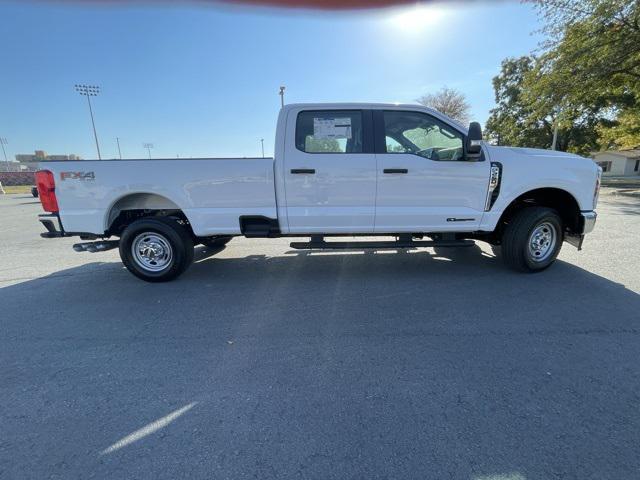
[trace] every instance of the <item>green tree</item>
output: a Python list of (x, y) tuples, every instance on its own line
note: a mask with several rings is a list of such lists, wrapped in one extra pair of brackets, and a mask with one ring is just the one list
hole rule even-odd
[(549, 35), (534, 69), (528, 74), (523, 86), (523, 96), (525, 101), (531, 104), (533, 115), (540, 117), (553, 117), (560, 127), (566, 129), (577, 127), (593, 131), (597, 138), (594, 148), (612, 148), (632, 145), (638, 138), (636, 126), (640, 118), (640, 2), (625, 0), (533, 0), (546, 22), (545, 32)]
[(553, 104), (540, 92), (540, 97), (536, 99), (531, 98), (531, 79), (539, 70), (538, 60), (532, 56), (524, 56), (519, 58), (511, 58), (503, 61), (500, 74), (492, 79), (495, 93), (496, 107), (491, 111), (485, 127), (485, 133), (489, 141), (497, 144), (548, 149), (552, 147), (554, 130), (557, 126), (556, 149), (587, 155), (597, 147), (596, 138), (596, 128), (600, 121), (595, 116), (581, 115), (579, 120), (562, 120), (557, 109), (553, 108)]
[(614, 121), (608, 122), (604, 121), (597, 129), (601, 149), (612, 148), (634, 148), (640, 146), (640, 106), (637, 105), (631, 108), (626, 108), (620, 111)]
[(508, 58), (502, 62), (500, 74), (493, 78), (493, 86), (495, 94), (496, 107), (490, 111), (490, 116), (485, 125), (485, 135), (490, 142), (500, 145), (525, 146), (543, 148), (550, 148), (553, 134), (553, 125), (544, 118), (537, 119), (532, 113), (532, 105), (523, 98), (524, 79), (533, 70), (535, 63), (535, 58), (531, 56), (524, 56), (519, 58)]

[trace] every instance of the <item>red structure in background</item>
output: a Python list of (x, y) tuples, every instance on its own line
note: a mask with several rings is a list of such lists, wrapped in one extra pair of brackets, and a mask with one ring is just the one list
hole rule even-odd
[(0, 181), (3, 186), (25, 186), (23, 185), (31, 186), (35, 186), (35, 172), (0, 172)]

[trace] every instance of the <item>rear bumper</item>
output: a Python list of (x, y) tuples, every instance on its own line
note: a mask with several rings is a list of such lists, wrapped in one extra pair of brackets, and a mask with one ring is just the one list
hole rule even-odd
[(46, 238), (57, 238), (66, 236), (59, 217), (58, 213), (49, 213), (45, 214), (40, 214), (37, 219), (40, 221), (47, 231), (43, 233), (41, 233), (41, 237)]
[(69, 232), (65, 231), (59, 216), (57, 213), (47, 213), (38, 215), (38, 220), (40, 221), (47, 231), (40, 234), (42, 238), (55, 238), (79, 236), (85, 240), (91, 240), (99, 238), (99, 236), (91, 233), (81, 232)]

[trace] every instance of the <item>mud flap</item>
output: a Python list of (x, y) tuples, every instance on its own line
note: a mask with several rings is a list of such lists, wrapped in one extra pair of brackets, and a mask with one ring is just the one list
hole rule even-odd
[(578, 235), (571, 235), (567, 234), (565, 237), (565, 241), (570, 244), (577, 248), (580, 252), (585, 235), (584, 234)]

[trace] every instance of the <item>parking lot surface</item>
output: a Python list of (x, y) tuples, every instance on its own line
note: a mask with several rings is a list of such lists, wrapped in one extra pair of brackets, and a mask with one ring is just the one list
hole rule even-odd
[(413, 252), (371, 252), (305, 253), (288, 248), (289, 240), (234, 240), (216, 255), (199, 246), (194, 266), (179, 280), (165, 284), (145, 284), (124, 270), (115, 251), (100, 254), (74, 253), (70, 247), (78, 239), (40, 239), (39, 202), (27, 195), (0, 196), (0, 478), (229, 479), (257, 478), (374, 479), (412, 478), (498, 480), (640, 478), (640, 199), (604, 193), (601, 198), (597, 229), (587, 237), (582, 253), (565, 244), (557, 263), (544, 273), (528, 275), (508, 271), (484, 243), (469, 249), (423, 249)]

